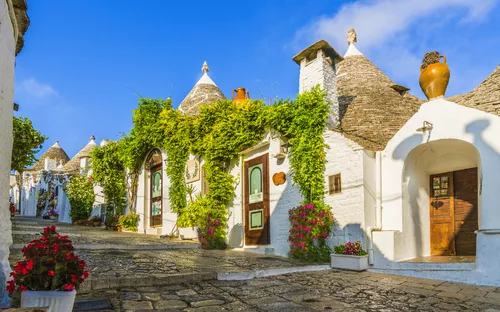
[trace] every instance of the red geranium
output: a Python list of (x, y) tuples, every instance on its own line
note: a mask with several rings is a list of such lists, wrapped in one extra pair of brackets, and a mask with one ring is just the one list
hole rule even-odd
[(56, 227), (53, 225), (45, 228), (41, 238), (37, 240), (33, 240), (26, 246), (21, 249), (24, 256), (24, 260), (17, 263), (14, 267), (14, 272), (11, 273), (12, 280), (7, 281), (7, 291), (12, 294), (16, 289), (21, 292), (27, 290), (39, 291), (52, 290), (56, 290), (71, 291), (77, 289), (80, 285), (88, 276), (88, 272), (84, 270), (85, 264), (84, 260), (79, 260), (78, 256), (74, 253), (74, 248), (68, 237), (59, 235), (56, 231)]

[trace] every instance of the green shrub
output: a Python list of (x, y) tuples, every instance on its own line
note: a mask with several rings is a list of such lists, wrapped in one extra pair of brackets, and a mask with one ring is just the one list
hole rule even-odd
[(70, 205), (71, 205), (70, 211), (70, 215), (73, 221), (80, 220), (82, 219), (87, 220), (90, 216), (95, 198), (94, 189), (93, 183), (86, 174), (71, 177), (71, 179), (67, 186), (67, 193)]
[(118, 225), (119, 225), (124, 229), (135, 232), (139, 231), (138, 230), (139, 214), (133, 213), (128, 213), (130, 214), (120, 216), (118, 221)]

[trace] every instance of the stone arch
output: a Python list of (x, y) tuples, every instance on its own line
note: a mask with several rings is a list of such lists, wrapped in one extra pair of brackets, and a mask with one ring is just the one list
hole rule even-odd
[[(433, 206), (446, 205), (440, 208), (439, 213), (447, 214), (446, 209), (450, 209), (450, 215), (453, 214), (453, 219), (457, 212), (457, 222), (449, 221), (453, 226), (453, 233), (448, 233), (454, 238), (453, 249), (458, 242), (465, 242), (462, 238), (465, 234), (465, 226), (462, 230), (459, 223), (462, 217), (467, 226), (475, 222), (475, 229), (479, 228), (481, 213), (481, 197), (480, 193), (481, 161), (480, 153), (475, 146), (468, 142), (456, 139), (442, 139), (416, 145), (406, 156), (402, 173), (402, 208), (403, 224), (402, 239), (405, 243), (407, 248), (401, 258), (411, 258), (431, 255), (436, 253), (436, 236), (440, 233), (436, 228), (438, 222), (430, 220), (433, 214), (435, 221), (438, 214), (438, 210), (433, 210)], [(432, 190), (431, 177), (437, 178), (441, 175), (449, 174), (450, 177), (457, 176), (457, 184), (459, 177), (468, 176), (473, 180), (469, 185), (475, 185), (476, 189), (470, 192), (475, 193), (476, 199), (470, 199), (471, 211), (465, 214), (460, 210), (464, 203), (456, 204), (460, 208), (449, 207), (453, 189), (442, 189)], [(449, 193), (450, 199), (446, 196), (439, 195), (440, 191)], [(473, 167), (478, 169), (475, 176)], [(446, 231), (450, 230), (450, 227), (446, 227)], [(445, 176), (443, 182), (448, 180)], [(452, 200), (455, 204), (455, 196)], [(454, 182), (451, 177), (450, 183)]]

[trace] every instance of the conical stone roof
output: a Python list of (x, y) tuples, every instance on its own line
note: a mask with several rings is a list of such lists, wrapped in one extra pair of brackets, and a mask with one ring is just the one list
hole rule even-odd
[(66, 164), (70, 159), (66, 153), (60, 146), (57, 140), (35, 163), (30, 170), (31, 171), (37, 171), (44, 170), (45, 159), (49, 159), (54, 160), (55, 165), (53, 169), (54, 169), (62, 160), (63, 164)]
[(202, 68), (203, 75), (184, 99), (179, 106), (179, 110), (185, 114), (190, 115), (195, 115), (199, 113), (199, 107), (202, 105), (209, 104), (226, 98), (222, 92), (218, 87), (208, 75), (209, 68), (205, 61)]
[(344, 60), (337, 64), (337, 88), (339, 103), (340, 130), (348, 137), (368, 150), (376, 151), (383, 150), (388, 142), (395, 134), (418, 110), (424, 101), (406, 92), (402, 87), (397, 85), (378, 68), (355, 47), (356, 38), (351, 38), (347, 52), (344, 56)]
[(461, 105), (487, 112), (495, 115), (500, 116), (500, 65), (498, 65), (491, 75), (482, 82), (473, 90), (465, 94), (455, 96), (448, 98), (449, 101), (457, 103)]
[(89, 157), (90, 152), (97, 146), (94, 135), (90, 139), (89, 143), (83, 148), (68, 162), (61, 169), (57, 170), (60, 171), (68, 173), (79, 173), (81, 168), (80, 167), (80, 159), (83, 157)]

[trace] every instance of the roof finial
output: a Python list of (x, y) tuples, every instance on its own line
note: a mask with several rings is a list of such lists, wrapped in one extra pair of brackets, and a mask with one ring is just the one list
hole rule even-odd
[(357, 35), (354, 29), (355, 28), (352, 28), (348, 30), (346, 38), (349, 45), (354, 44), (352, 43), (357, 42)]
[(209, 68), (206, 61), (204, 61), (202, 68), (202, 72), (207, 73), (209, 72)]
[(91, 141), (94, 141), (95, 140), (95, 136), (93, 134), (90, 138)]

